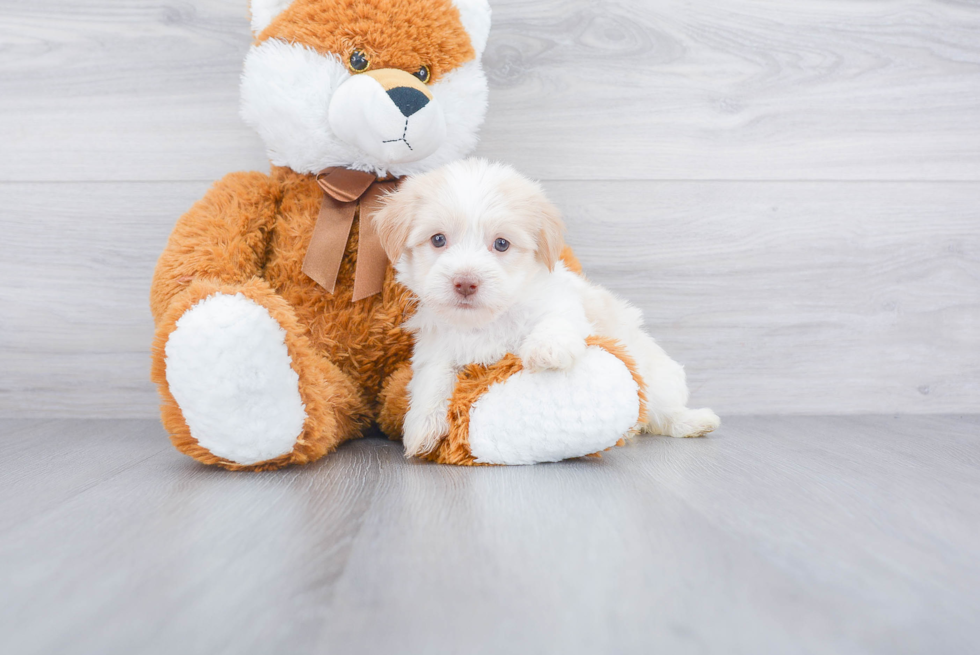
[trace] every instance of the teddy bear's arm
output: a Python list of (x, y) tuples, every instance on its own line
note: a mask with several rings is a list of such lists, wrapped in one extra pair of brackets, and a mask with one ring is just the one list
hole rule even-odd
[(155, 321), (159, 322), (174, 298), (196, 280), (203, 279), (226, 284), (242, 284), (260, 272), (264, 264), (268, 236), (275, 219), (279, 197), (278, 187), (269, 176), (259, 173), (232, 173), (218, 182), (179, 220), (157, 265), (151, 287), (151, 308)]

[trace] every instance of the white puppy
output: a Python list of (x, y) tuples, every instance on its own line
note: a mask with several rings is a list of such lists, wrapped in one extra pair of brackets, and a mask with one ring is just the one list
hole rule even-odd
[(586, 349), (585, 338), (591, 335), (613, 337), (622, 343), (634, 359), (646, 385), (649, 420), (640, 430), (678, 437), (702, 436), (718, 427), (719, 419), (710, 409), (687, 409), (688, 392), (684, 372), (644, 331), (641, 311), (570, 270), (560, 261), (564, 226), (557, 209), (547, 199), (538, 185), (505, 166), (471, 158), (406, 180), (373, 220), (383, 246), (396, 269), (398, 280), (418, 296), (418, 311), (405, 327), (416, 332), (409, 410), (405, 418), (404, 443), (406, 457), (431, 452), (449, 432), (447, 413), (457, 374), (466, 364), (493, 364), (509, 353), (517, 353), (527, 370), (569, 369)]

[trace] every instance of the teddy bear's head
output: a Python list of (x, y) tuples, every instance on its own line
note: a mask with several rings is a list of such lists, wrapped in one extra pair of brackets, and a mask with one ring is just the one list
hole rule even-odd
[(488, 90), (480, 60), (490, 29), (490, 9), (486, 0), (251, 0), (254, 43), (246, 59), (241, 86), (241, 115), (263, 137), (272, 163), (303, 173), (315, 173), (327, 167), (343, 167), (385, 175), (406, 175), (426, 171), (466, 155), (474, 146), (485, 114)]

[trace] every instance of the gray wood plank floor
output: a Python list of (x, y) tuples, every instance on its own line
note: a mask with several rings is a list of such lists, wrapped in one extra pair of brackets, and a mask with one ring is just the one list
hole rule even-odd
[(858, 417), (737, 417), (707, 440), (640, 439), (599, 459), (519, 468), (458, 469), (403, 461), (398, 444), (371, 438), (347, 445), (317, 465), (267, 474), (233, 474), (203, 467), (173, 451), (155, 420), (0, 420), (0, 653), (496, 653), (500, 652), (935, 653), (973, 653), (980, 638), (980, 416)]

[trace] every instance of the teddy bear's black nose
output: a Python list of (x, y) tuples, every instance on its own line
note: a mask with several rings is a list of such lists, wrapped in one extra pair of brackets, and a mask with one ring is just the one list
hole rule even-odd
[(425, 94), (415, 88), (407, 87), (396, 87), (388, 90), (387, 93), (391, 99), (405, 117), (407, 118), (423, 108), (429, 101)]

